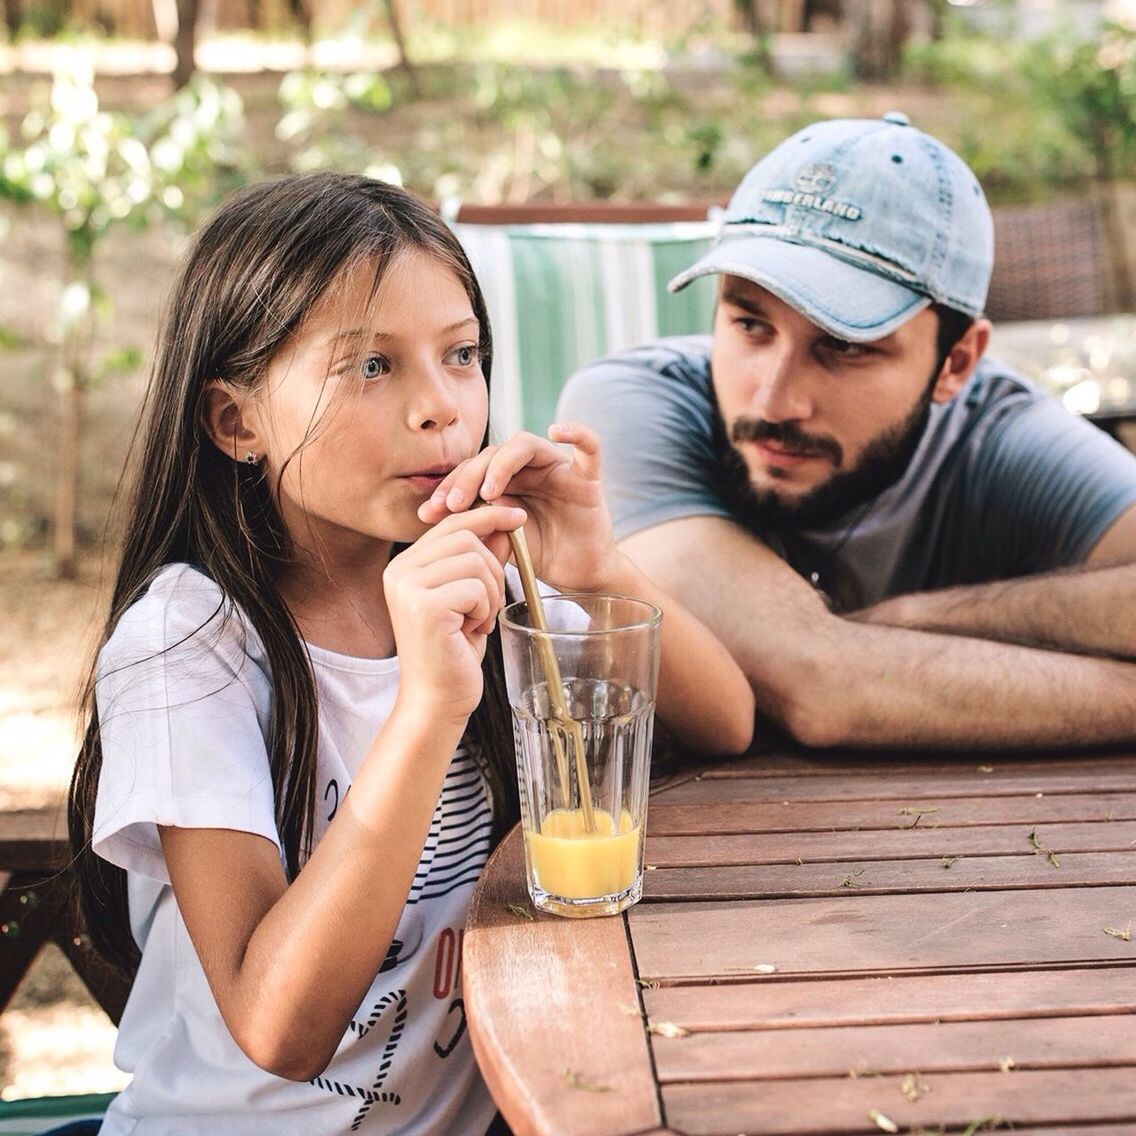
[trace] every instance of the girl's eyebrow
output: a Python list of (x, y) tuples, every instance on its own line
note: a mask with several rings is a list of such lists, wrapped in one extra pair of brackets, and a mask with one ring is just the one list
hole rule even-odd
[[(334, 347), (346, 342), (352, 342), (369, 339), (374, 342), (381, 342), (390, 341), (398, 337), (386, 332), (364, 329), (352, 329), (336, 333), (327, 340), (328, 345)], [(446, 326), (439, 330), (439, 335), (448, 335), (469, 325), (479, 327), (479, 321), (473, 316), (469, 316)]]

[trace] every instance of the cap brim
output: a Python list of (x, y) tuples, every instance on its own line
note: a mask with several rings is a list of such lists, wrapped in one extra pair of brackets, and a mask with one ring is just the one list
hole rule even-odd
[(833, 336), (852, 342), (862, 343), (884, 338), (933, 302), (927, 296), (823, 250), (767, 236), (725, 239), (689, 268), (672, 279), (667, 286), (671, 292), (678, 291), (693, 280), (706, 275), (735, 275), (762, 286)]

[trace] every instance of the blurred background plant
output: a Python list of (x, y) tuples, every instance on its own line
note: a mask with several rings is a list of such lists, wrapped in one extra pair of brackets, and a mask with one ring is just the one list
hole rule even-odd
[[(1092, 191), (1104, 199), (1136, 169), (1136, 35), (1133, 24), (1100, 16), (1085, 24), (1085, 1), (1064, 0), (1071, 23), (1030, 24), (1033, 0), (986, 0), (966, 7), (940, 0), (688, 0), (663, 8), (634, 0), (619, 6), (582, 3), (578, 19), (448, 19), (438, 13), (476, 8), (461, 0), (386, 0), (375, 8), (334, 9), (339, 0), (260, 0), (245, 12), (222, 0), (207, 10), (192, 0), (156, 0), (149, 30), (122, 0), (4, 0), (10, 44), (0, 51), (1, 156), (0, 221), (20, 225), (29, 211), (53, 216), (60, 239), (58, 293), (50, 328), (55, 364), (43, 375), (60, 393), (54, 520), (46, 524), (42, 495), (0, 500), (0, 527), (3, 542), (22, 544), (51, 529), (57, 569), (73, 572), (83, 398), (108, 375), (139, 366), (141, 345), (113, 332), (109, 287), (100, 282), (99, 255), (112, 231), (181, 231), (230, 188), (253, 177), (321, 167), (357, 170), (399, 182), (432, 201), (722, 201), (753, 161), (788, 133), (821, 116), (877, 114), (896, 106), (963, 154), (996, 204), (1044, 201)], [(10, 316), (11, 305), (0, 308), (0, 352), (25, 350), (33, 322)], [(53, 84), (26, 99), (26, 80), (46, 59), (55, 74)], [(189, 72), (178, 38), (188, 20), (194, 33)], [(0, 492), (21, 470), (0, 461)], [(136, 64), (123, 63), (132, 26)], [(1121, 205), (1112, 203), (1116, 232), (1122, 229)]]
[(0, 197), (26, 209), (45, 210), (56, 219), (61, 240), (58, 299), (50, 333), (53, 361), (44, 370), (58, 397), (52, 549), (56, 574), (70, 579), (76, 573), (76, 515), (85, 399), (92, 386), (113, 373), (137, 369), (142, 359), (138, 346), (126, 344), (96, 356), (96, 334), (113, 311), (110, 297), (97, 278), (97, 252), (116, 224), (138, 228), (172, 218), (194, 216), (233, 179), (238, 166), (230, 145), (240, 121), (241, 105), (235, 94), (203, 75), (143, 116), (100, 110), (90, 63), (75, 56), (56, 73), (50, 86), (36, 90), (20, 128), (22, 145), (12, 145), (6, 134), (0, 137)]

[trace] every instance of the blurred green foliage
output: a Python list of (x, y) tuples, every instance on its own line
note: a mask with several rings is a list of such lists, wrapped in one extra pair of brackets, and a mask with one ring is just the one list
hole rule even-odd
[(107, 376), (138, 368), (142, 354), (136, 347), (117, 345), (98, 358), (95, 350), (100, 328), (107, 322), (112, 305), (96, 274), (96, 251), (115, 225), (139, 227), (172, 217), (193, 215), (218, 194), (237, 171), (234, 143), (241, 120), (241, 102), (232, 91), (202, 76), (150, 113), (139, 117), (100, 108), (90, 61), (76, 56), (55, 74), (50, 87), (32, 93), (30, 109), (20, 125), (21, 146), (0, 134), (0, 199), (47, 212), (58, 221), (62, 237), (58, 300), (47, 346), (55, 362), (44, 369), (58, 396), (55, 511), (52, 523), (53, 556), (58, 575), (71, 578), (76, 572), (76, 524), (79, 458), (86, 392)]
[(1059, 117), (1070, 135), (1080, 140), (1092, 156), (1098, 177), (1132, 176), (1136, 169), (1136, 29), (1112, 23), (1105, 28), (1098, 42), (1077, 41), (1065, 36), (1053, 36), (1026, 46), (1022, 58), (1022, 73), (1038, 95)]
[(1087, 177), (1131, 177), (1136, 170), (1136, 30), (1117, 25), (1107, 26), (1098, 40), (1086, 40), (1069, 32), (1053, 33), (1032, 41), (983, 36), (954, 25), (941, 40), (909, 47), (905, 54), (905, 79), (942, 90), (947, 111), (943, 125), (931, 128), (969, 163), (994, 202), (1039, 200), (1082, 188)]
[(202, 204), (216, 199), (240, 162), (236, 144), (242, 113), (239, 97), (232, 91), (203, 76), (143, 117), (100, 109), (91, 68), (76, 55), (71, 66), (56, 73), (50, 86), (33, 90), (30, 109), (20, 127), (22, 147), (0, 133), (0, 198), (39, 205), (57, 216), (65, 234), (69, 255), (77, 262), (88, 260), (111, 226), (119, 222), (141, 227), (167, 215), (193, 215)]

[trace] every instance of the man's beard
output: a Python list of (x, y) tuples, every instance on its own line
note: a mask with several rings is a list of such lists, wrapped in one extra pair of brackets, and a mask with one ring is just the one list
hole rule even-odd
[[(874, 499), (902, 477), (915, 453), (929, 417), (934, 381), (930, 383), (904, 419), (869, 441), (853, 468), (842, 470), (843, 448), (832, 436), (808, 434), (792, 421), (781, 423), (739, 418), (728, 433), (715, 398), (714, 411), (714, 443), (726, 475), (726, 492), (730, 506), (742, 516), (759, 523), (777, 525), (788, 523), (799, 529), (824, 528), (857, 507)], [(786, 499), (775, 490), (754, 487), (746, 462), (735, 444), (742, 441), (774, 441), (796, 452), (830, 459), (837, 471), (826, 481), (798, 498)]]

